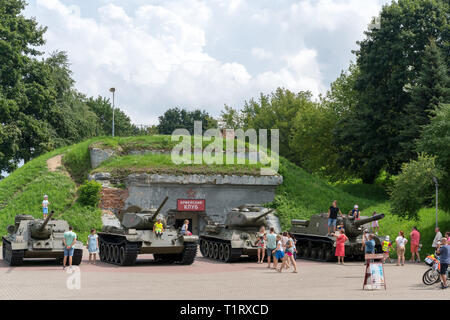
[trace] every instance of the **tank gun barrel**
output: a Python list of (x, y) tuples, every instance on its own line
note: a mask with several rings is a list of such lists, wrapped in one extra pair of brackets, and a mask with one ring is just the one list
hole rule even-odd
[(155, 220), (158, 215), (167, 201), (169, 197), (167, 195), (156, 211), (151, 218), (151, 220)]
[(39, 232), (43, 231), (46, 226), (52, 217), (54, 213), (53, 210), (47, 217), (44, 221), (40, 226), (38, 229), (38, 233)]
[(255, 222), (260, 219), (266, 216), (276, 210), (274, 209), (269, 209), (269, 210), (257, 216), (252, 218), (252, 219), (250, 220)]
[(385, 217), (386, 216), (382, 213), (378, 214), (377, 214), (371, 217), (361, 219), (353, 222), (354, 227), (358, 227), (364, 224), (374, 221), (379, 220)]

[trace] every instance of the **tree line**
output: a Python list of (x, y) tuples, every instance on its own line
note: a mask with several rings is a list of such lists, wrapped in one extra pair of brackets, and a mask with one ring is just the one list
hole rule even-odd
[[(21, 161), (26, 162), (40, 154), (55, 148), (80, 141), (90, 137), (108, 134), (111, 130), (112, 108), (109, 99), (89, 97), (75, 90), (67, 54), (62, 51), (53, 52), (48, 58), (42, 58), (43, 53), (37, 49), (45, 43), (43, 36), (48, 28), (40, 26), (34, 18), (25, 18), (22, 13), (26, 4), (24, 0), (1, 0), (0, 5), (0, 171), (12, 172)], [(117, 135), (130, 135), (138, 131), (124, 112), (115, 109), (115, 130)]]
[[(438, 179), (441, 192), (440, 205), (450, 210), (450, 3), (445, 0), (397, 0), (382, 8), (379, 17), (379, 27), (369, 27), (354, 53), (355, 60), (331, 85), (327, 92), (315, 100), (309, 91), (293, 92), (283, 87), (251, 99), (236, 108), (225, 105), (219, 118), (215, 119), (204, 110), (196, 109), (191, 111), (178, 107), (169, 109), (159, 117), (159, 124), (140, 131), (122, 111), (116, 112), (116, 135), (154, 134), (171, 134), (176, 128), (184, 128), (193, 133), (194, 121), (202, 121), (204, 131), (209, 128), (280, 129), (280, 154), (311, 173), (322, 176), (331, 181), (358, 179), (371, 185), (381, 174), (388, 177), (393, 211), (403, 216), (416, 217), (419, 207), (432, 203), (433, 177)], [(22, 159), (26, 161), (45, 151), (91, 137), (110, 133), (112, 112), (110, 101), (102, 97), (88, 97), (75, 90), (69, 63), (65, 52), (55, 52), (45, 59), (38, 59), (43, 54), (35, 49), (44, 43), (43, 36), (46, 30), (33, 19), (26, 19), (21, 14), (26, 2), (20, 0), (2, 0), (0, 7), (0, 170), (12, 171)]]

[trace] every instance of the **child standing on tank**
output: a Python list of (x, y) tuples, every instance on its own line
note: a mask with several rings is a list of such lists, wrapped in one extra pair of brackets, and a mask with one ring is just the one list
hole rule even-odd
[(164, 230), (161, 218), (158, 218), (157, 222), (155, 224), (154, 222), (153, 230), (157, 237), (161, 237)]
[(91, 229), (91, 233), (88, 235), (87, 248), (88, 246), (89, 256), (89, 263), (91, 263), (91, 260), (94, 265), (97, 263), (96, 262), (96, 255), (98, 251), (99, 245), (98, 240), (98, 236), (95, 229)]
[[(371, 222), (372, 233), (375, 233), (373, 234), (378, 235), (379, 229), (379, 224), (378, 220), (376, 220)], [(373, 212), (372, 216), (375, 216), (376, 214), (376, 212)]]
[(47, 217), (48, 211), (48, 207), (50, 203), (48, 200), (48, 196), (46, 195), (44, 195), (44, 200), (42, 202), (43, 214), (43, 218), (46, 219)]

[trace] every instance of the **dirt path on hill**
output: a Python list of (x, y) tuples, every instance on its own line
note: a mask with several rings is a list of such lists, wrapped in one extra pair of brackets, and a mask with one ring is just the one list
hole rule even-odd
[(62, 154), (53, 157), (47, 160), (47, 165), (50, 172), (54, 172), (57, 171), (58, 168), (62, 166), (62, 159), (63, 155)]

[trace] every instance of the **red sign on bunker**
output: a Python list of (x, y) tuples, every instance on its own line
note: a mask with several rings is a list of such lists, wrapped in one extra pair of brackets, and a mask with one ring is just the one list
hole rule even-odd
[(180, 211), (205, 211), (205, 199), (178, 199), (177, 202), (177, 210)]

